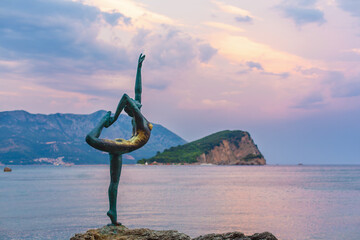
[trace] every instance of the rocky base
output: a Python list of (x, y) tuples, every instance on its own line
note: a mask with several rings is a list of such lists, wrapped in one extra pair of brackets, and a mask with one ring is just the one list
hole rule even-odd
[(105, 226), (98, 229), (89, 229), (86, 233), (82, 234), (74, 234), (76, 235), (69, 240), (192, 240), (257, 240), (278, 240), (275, 236), (270, 233), (266, 232), (258, 234), (258, 233), (251, 236), (246, 236), (242, 233), (238, 232), (232, 232), (221, 234), (209, 234), (202, 236), (197, 237), (193, 239), (187, 235), (179, 232), (175, 230), (170, 230), (160, 231), (141, 228), (142, 229), (129, 229), (124, 226)]

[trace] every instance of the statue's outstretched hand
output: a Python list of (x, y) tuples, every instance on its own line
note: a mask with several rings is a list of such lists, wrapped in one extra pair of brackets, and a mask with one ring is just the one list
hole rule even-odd
[(145, 58), (145, 57), (146, 56), (141, 53), (139, 57), (138, 63), (138, 67), (142, 67), (142, 64)]

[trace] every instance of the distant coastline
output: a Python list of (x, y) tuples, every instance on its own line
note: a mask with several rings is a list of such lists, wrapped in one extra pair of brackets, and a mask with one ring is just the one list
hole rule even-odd
[[(77, 165), (86, 164), (103, 164), (108, 162), (108, 158), (102, 153), (93, 149), (85, 143), (85, 136), (104, 115), (107, 112), (103, 110), (88, 114), (32, 114), (25, 111), (19, 110), (17, 111), (8, 111), (0, 112), (0, 163), (8, 165), (21, 164), (19, 165), (38, 164), (47, 164), (60, 165), (73, 164)], [(130, 154), (123, 155), (123, 163), (136, 163), (139, 159), (151, 157), (155, 155), (157, 151), (162, 151), (167, 148), (180, 145), (186, 143), (186, 141), (166, 128), (158, 124), (153, 124), (153, 129), (151, 138), (147, 144), (141, 149)], [(122, 114), (111, 129), (105, 129), (103, 132), (103, 138), (115, 139), (120, 137), (127, 138), (131, 138), (131, 121), (129, 117)]]

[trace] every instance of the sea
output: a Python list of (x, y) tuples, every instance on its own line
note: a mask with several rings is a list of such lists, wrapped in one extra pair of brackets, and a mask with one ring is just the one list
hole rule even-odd
[[(118, 195), (118, 220), (124, 225), (130, 228), (148, 228), (157, 230), (174, 229), (194, 237), (210, 233), (222, 233), (236, 231), (251, 234), (267, 231), (273, 233), (279, 240), (360, 240), (360, 166), (221, 166), (157, 166), (123, 165)], [(21, 239), (68, 239), (76, 233), (84, 232), (88, 229), (101, 227), (111, 222), (106, 215), (108, 208), (107, 190), (109, 182), (109, 165), (93, 165), (91, 166), (12, 166), (12, 172), (0, 172), (0, 240)]]

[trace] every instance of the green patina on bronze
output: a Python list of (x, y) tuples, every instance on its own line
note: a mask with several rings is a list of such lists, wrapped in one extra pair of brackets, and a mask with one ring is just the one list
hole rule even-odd
[[(141, 101), (142, 86), (141, 73), (142, 64), (145, 58), (145, 55), (140, 54), (138, 62), (135, 87), (135, 99), (130, 98), (127, 94), (123, 95), (118, 105), (114, 117), (109, 110), (106, 114), (95, 127), (86, 137), (86, 142), (92, 147), (102, 151), (108, 152), (110, 157), (110, 183), (108, 191), (109, 203), (109, 210), (107, 213), (111, 220), (112, 224), (117, 225), (122, 225), (117, 220), (117, 212), (116, 208), (117, 202), (117, 196), (118, 186), (120, 178), (122, 165), (122, 154), (128, 153), (140, 148), (146, 144), (150, 137), (152, 126), (142, 114), (140, 110), (142, 106)], [(132, 118), (132, 124), (133, 128), (132, 133), (132, 137), (128, 140), (118, 138), (114, 140), (104, 139), (99, 138), (100, 135), (104, 127), (108, 128), (116, 121), (123, 110)]]

